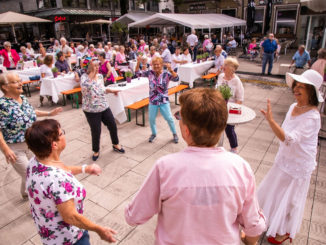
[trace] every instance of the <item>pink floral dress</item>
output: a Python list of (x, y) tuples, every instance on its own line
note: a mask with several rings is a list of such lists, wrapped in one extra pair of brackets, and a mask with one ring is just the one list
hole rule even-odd
[(42, 240), (43, 244), (50, 245), (58, 244), (71, 245), (77, 242), (82, 237), (84, 230), (72, 225), (65, 223), (57, 208), (57, 205), (73, 199), (77, 212), (83, 215), (83, 201), (86, 196), (86, 192), (81, 183), (71, 174), (62, 169), (51, 166), (44, 165), (37, 161), (34, 156), (30, 161), (27, 170), (26, 188), (27, 188), (32, 216)]

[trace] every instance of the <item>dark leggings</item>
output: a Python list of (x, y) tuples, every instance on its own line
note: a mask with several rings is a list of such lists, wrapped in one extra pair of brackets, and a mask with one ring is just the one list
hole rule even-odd
[(238, 147), (237, 136), (234, 129), (235, 127), (236, 126), (227, 124), (225, 131), (230, 144), (231, 149), (232, 148), (234, 148)]
[(84, 111), (86, 117), (91, 129), (92, 143), (92, 148), (93, 152), (99, 152), (100, 141), (101, 131), (101, 122), (103, 122), (105, 126), (107, 126), (108, 129), (110, 133), (112, 144), (115, 145), (119, 144), (119, 141), (117, 133), (117, 127), (112, 113), (109, 107), (104, 111), (95, 113), (87, 112)]

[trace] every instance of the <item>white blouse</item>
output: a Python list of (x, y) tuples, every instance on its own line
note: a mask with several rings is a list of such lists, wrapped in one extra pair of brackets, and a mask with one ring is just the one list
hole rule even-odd
[(218, 76), (218, 80), (216, 85), (216, 89), (219, 86), (224, 85), (228, 85), (231, 89), (232, 93), (232, 97), (228, 100), (231, 102), (234, 102), (239, 101), (243, 102), (244, 98), (244, 90), (243, 85), (240, 79), (236, 74), (235, 77), (230, 80), (226, 80), (225, 78), (225, 74), (223, 73)]
[(291, 115), (296, 103), (291, 105), (282, 126), (282, 127), (285, 132), (285, 142), (280, 142), (280, 146), (277, 154), (275, 158), (275, 163), (285, 172), (295, 178), (304, 178), (309, 177), (315, 168), (316, 164), (316, 159), (318, 139), (318, 134), (321, 126), (320, 113), (316, 110), (312, 110), (297, 116), (293, 116)]

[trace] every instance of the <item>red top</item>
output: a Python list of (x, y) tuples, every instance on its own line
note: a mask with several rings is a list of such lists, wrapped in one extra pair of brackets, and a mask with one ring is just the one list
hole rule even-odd
[[(4, 58), (4, 60), (3, 64), (6, 68), (10, 68), (10, 63), (7, 50), (6, 49), (2, 49), (1, 51), (0, 49), (0, 56), (1, 54)], [(13, 61), (16, 67), (18, 60), (19, 62), (20, 58), (17, 52), (15, 51), (17, 50), (11, 49), (11, 54)]]

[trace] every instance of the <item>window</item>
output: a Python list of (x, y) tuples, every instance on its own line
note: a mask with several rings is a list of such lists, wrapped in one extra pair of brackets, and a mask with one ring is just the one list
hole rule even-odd
[[(252, 33), (259, 34), (263, 33), (264, 24), (265, 8), (263, 7), (256, 7), (255, 10), (255, 18), (254, 25), (252, 29)], [(247, 19), (247, 8), (245, 8), (245, 15)]]
[(236, 9), (223, 9), (221, 13), (232, 17), (236, 17)]
[(294, 35), (296, 32), (297, 12), (297, 7), (292, 7), (285, 9), (277, 8), (275, 22), (275, 30), (274, 28), (275, 33), (283, 35), (283, 34), (288, 35)]
[(253, 33), (261, 33), (263, 32), (264, 22), (264, 8), (256, 8), (255, 13), (255, 20), (253, 29)]
[(39, 0), (38, 3), (39, 8), (53, 8), (57, 7), (56, 2), (56, 0)]
[(94, 0), (91, 2), (91, 6), (95, 8), (110, 8), (111, 6), (111, 0)]
[(87, 0), (62, 0), (63, 7), (79, 8), (86, 8), (87, 6)]

